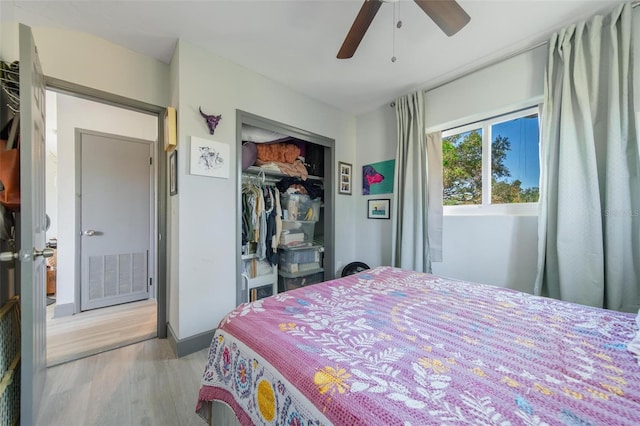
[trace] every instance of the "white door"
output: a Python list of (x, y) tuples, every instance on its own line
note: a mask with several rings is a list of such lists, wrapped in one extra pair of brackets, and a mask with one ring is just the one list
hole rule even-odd
[(84, 130), (77, 130), (77, 148), (80, 160), (80, 279), (81, 311), (149, 298), (149, 274), (150, 234), (152, 207), (152, 171), (151, 158), (153, 142)]
[(20, 261), (16, 262), (19, 276), (21, 305), (21, 391), (20, 422), (24, 425), (32, 425), (36, 422), (46, 375), (46, 311), (45, 262), (40, 251), (44, 249), (46, 220), (45, 207), (45, 85), (31, 29), (27, 26), (21, 24), (19, 28), (20, 60), (20, 105), (21, 121), (20, 126), (21, 148), (21, 211), (17, 228), (20, 235), (17, 240)]

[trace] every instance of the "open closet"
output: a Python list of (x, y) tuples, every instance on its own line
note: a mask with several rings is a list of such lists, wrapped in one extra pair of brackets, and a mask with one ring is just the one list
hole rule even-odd
[(334, 192), (333, 188), (334, 140), (329, 138), (241, 111), (237, 111), (237, 159), (238, 186), (237, 207), (238, 214), (237, 239), (237, 304), (256, 300), (282, 292), (328, 280), (334, 278)]

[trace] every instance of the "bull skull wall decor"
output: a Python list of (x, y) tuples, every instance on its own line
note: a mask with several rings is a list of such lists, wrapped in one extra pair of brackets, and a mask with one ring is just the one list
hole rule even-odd
[(204, 117), (210, 131), (210, 134), (213, 135), (216, 128), (220, 121), (222, 117), (221, 115), (211, 115), (205, 114), (202, 110), (200, 106), (199, 108), (200, 114)]

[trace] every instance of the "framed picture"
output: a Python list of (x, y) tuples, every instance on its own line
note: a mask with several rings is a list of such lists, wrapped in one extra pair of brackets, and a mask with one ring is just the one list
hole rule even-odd
[(198, 137), (191, 136), (190, 167), (190, 173), (193, 175), (198, 175), (228, 179), (230, 171), (230, 148), (228, 144), (214, 141)]
[(368, 202), (367, 218), (372, 219), (390, 219), (390, 199), (369, 199)]
[(352, 195), (352, 165), (348, 163), (339, 162), (339, 194)]
[(363, 168), (363, 178), (362, 183), (363, 195), (376, 195), (393, 193), (394, 181), (395, 159), (364, 165)]
[(169, 159), (169, 190), (171, 196), (176, 195), (178, 191), (177, 182), (177, 170), (178, 166), (177, 161), (177, 151), (175, 150), (170, 153)]

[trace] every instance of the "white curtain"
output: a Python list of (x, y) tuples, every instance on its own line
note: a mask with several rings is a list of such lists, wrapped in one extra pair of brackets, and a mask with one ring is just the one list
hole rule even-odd
[(394, 200), (392, 214), (393, 227), (392, 242), (392, 265), (399, 267), (424, 272), (431, 272), (431, 261), (441, 261), (442, 211), (442, 168), (441, 137), (439, 133), (426, 136), (424, 121), (424, 96), (421, 91), (396, 99), (397, 135), (398, 139), (394, 180)]
[(638, 311), (640, 287), (640, 159), (634, 119), (632, 40), (632, 8), (630, 4), (621, 4), (607, 16), (596, 16), (589, 21), (573, 25), (552, 36), (549, 45), (547, 69), (545, 76), (545, 96), (542, 116), (541, 165), (541, 193), (539, 219), (538, 269), (534, 293), (587, 305), (627, 311)]

